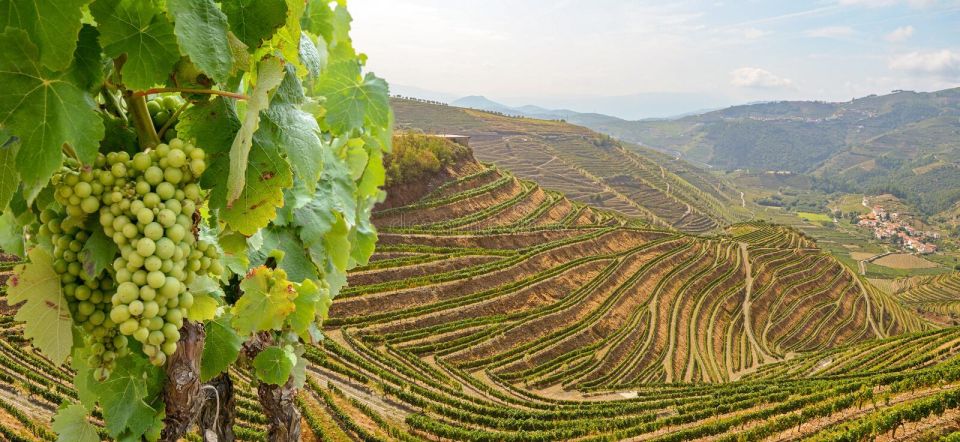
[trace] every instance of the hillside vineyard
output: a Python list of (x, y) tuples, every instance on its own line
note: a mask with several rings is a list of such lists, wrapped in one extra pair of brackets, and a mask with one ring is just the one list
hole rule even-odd
[[(456, 440), (481, 441), (586, 440), (748, 440), (777, 439), (860, 440), (867, 436), (914, 437), (960, 415), (960, 367), (954, 357), (960, 348), (960, 330), (935, 328), (867, 284), (795, 230), (761, 223), (736, 224), (720, 236), (702, 237), (640, 225), (613, 214), (576, 203), (497, 168), (461, 160), (449, 173), (454, 177), (411, 204), (374, 212), (373, 218), (381, 230), (380, 242), (370, 264), (349, 273), (349, 285), (332, 305), (321, 346), (307, 348), (308, 370), (305, 390), (297, 397), (309, 432), (318, 440)], [(71, 374), (31, 352), (6, 308), (0, 345), (0, 377), (12, 390), (30, 392), (34, 399), (0, 390), (0, 432), (9, 440), (53, 440), (45, 424), (57, 403), (76, 396), (70, 385)], [(265, 420), (253, 393), (248, 372), (231, 372), (238, 393), (238, 440), (264, 440)], [(942, 286), (955, 287), (956, 281), (940, 277), (901, 294), (904, 300), (935, 300)]]

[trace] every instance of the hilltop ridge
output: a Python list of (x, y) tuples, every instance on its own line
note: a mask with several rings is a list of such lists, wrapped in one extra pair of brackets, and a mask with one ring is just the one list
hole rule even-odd
[(471, 136), (470, 144), (478, 160), (495, 164), (524, 179), (532, 180), (547, 189), (562, 192), (573, 200), (640, 219), (652, 224), (700, 233), (715, 231), (721, 226), (749, 219), (749, 213), (738, 192), (727, 182), (683, 161), (652, 150), (628, 149), (615, 140), (582, 127), (559, 121), (512, 117), (489, 112), (394, 98), (392, 104), (396, 113), (398, 127), (432, 133), (454, 133)]

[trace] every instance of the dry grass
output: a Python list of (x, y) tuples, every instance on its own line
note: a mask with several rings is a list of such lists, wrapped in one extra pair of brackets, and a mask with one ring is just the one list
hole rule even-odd
[(850, 255), (851, 258), (858, 261), (867, 259), (872, 257), (876, 255), (875, 253), (865, 252), (851, 252)]
[(899, 269), (937, 268), (939, 265), (935, 263), (918, 256), (910, 254), (901, 253), (899, 254), (891, 254), (874, 261), (875, 264), (891, 268)]

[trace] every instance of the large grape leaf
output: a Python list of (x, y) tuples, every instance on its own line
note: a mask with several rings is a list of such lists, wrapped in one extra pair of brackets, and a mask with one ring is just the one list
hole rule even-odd
[(234, 61), (228, 36), (229, 29), (226, 15), (222, 12), (212, 0), (167, 0), (167, 7), (175, 21), (175, 33), (183, 51), (198, 68), (215, 80), (222, 83), (228, 80), (234, 70)]
[(178, 48), (173, 26), (167, 17), (153, 1), (135, 0), (98, 0), (89, 8), (97, 22), (104, 53), (113, 58), (126, 54), (127, 58), (121, 70), (124, 85), (132, 89), (146, 89), (165, 82), (173, 67), (180, 60), (180, 53)]
[(246, 112), (240, 129), (236, 135), (230, 150), (230, 165), (227, 186), (227, 205), (232, 206), (240, 196), (246, 184), (246, 174), (248, 166), (248, 160), (253, 142), (254, 134), (258, 129), (260, 121), (260, 111), (269, 107), (270, 95), (282, 82), (285, 72), (282, 61), (275, 57), (269, 57), (258, 63), (257, 78), (257, 83), (255, 84), (248, 100)]
[[(217, 97), (212, 100), (191, 106), (181, 113), (177, 127), (178, 135), (185, 139), (191, 139), (206, 152), (208, 164), (215, 162), (221, 158), (226, 158), (237, 133), (242, 126), (231, 98)], [(211, 173), (202, 175), (202, 183), (204, 188), (211, 188), (214, 181), (220, 178)]]
[(287, 382), (294, 367), (297, 363), (297, 358), (292, 349), (288, 345), (282, 348), (277, 346), (271, 346), (266, 348), (257, 355), (253, 362), (256, 374), (260, 380), (269, 384), (282, 385)]
[(92, 0), (2, 0), (0, 4), (0, 30), (8, 27), (21, 28), (29, 34), (31, 40), (38, 46), (40, 53), (39, 61), (47, 68), (53, 71), (63, 71), (71, 62), (81, 25), (82, 8)]
[(333, 38), (333, 11), (329, 8), (329, 3), (324, 0), (308, 0), (307, 7), (301, 19), (301, 24), (302, 28), (316, 35), (321, 37), (328, 42)]
[(18, 188), (20, 179), (19, 174), (16, 168), (15, 162), (20, 143), (19, 138), (11, 136), (4, 128), (0, 128), (0, 212), (4, 212)]
[(147, 402), (156, 397), (162, 387), (164, 375), (161, 369), (150, 365), (146, 358), (135, 354), (117, 359), (116, 366), (106, 381), (90, 384), (98, 396), (108, 432), (116, 439), (126, 432), (135, 437), (147, 431), (153, 426), (157, 411)]
[(300, 234), (305, 246), (309, 248), (321, 243), (337, 221), (336, 214), (338, 213), (344, 218), (346, 223), (352, 226), (355, 222), (357, 209), (355, 193), (357, 189), (356, 184), (352, 179), (351, 172), (343, 160), (338, 157), (333, 146), (329, 146), (322, 150), (324, 168), (316, 191), (311, 200), (302, 207), (294, 211), (294, 221), (301, 229)]
[(205, 326), (206, 338), (201, 361), (201, 381), (206, 382), (224, 371), (237, 360), (244, 340), (230, 325), (232, 318), (228, 312), (215, 320), (207, 322)]
[(79, 256), (86, 279), (91, 280), (99, 275), (105, 269), (112, 264), (119, 252), (119, 250), (115, 242), (103, 232), (103, 229), (97, 228), (87, 241), (80, 252)]
[(365, 122), (369, 122), (372, 126), (385, 126), (389, 124), (390, 117), (389, 98), (389, 90), (386, 82), (369, 73), (361, 79), (360, 74), (360, 65), (354, 60), (345, 60), (331, 64), (320, 78), (316, 92), (326, 98), (325, 106), (326, 110), (325, 121), (335, 133), (349, 135), (356, 130), (362, 130)]
[(102, 52), (99, 42), (99, 33), (94, 26), (85, 24), (80, 31), (78, 39), (77, 48), (74, 55), (74, 63), (70, 69), (73, 80), (78, 86), (86, 90), (93, 91), (102, 86), (105, 75)]
[(29, 251), (29, 263), (18, 266), (8, 282), (8, 301), (11, 305), (26, 302), (19, 309), (14, 319), (24, 322), (24, 336), (32, 341), (41, 352), (57, 365), (62, 364), (70, 354), (73, 345), (72, 320), (67, 301), (62, 292), (59, 276), (53, 268), (53, 257), (41, 247), (36, 247)]
[(97, 427), (90, 422), (87, 418), (87, 410), (81, 404), (74, 404), (61, 407), (58, 412), (53, 418), (51, 427), (58, 435), (57, 442), (100, 442), (101, 440), (97, 431)]
[[(284, 205), (283, 189), (293, 186), (293, 175), (289, 164), (279, 153), (277, 147), (265, 142), (260, 134), (256, 134), (246, 169), (246, 183), (241, 194), (232, 206), (221, 208), (221, 218), (234, 230), (248, 236), (265, 226), (275, 217), (277, 208)], [(215, 184), (211, 195), (211, 207), (222, 206), (226, 201), (226, 182), (228, 161), (212, 163), (211, 168), (220, 177), (222, 184)]]
[(321, 151), (323, 147), (320, 137), (320, 128), (312, 115), (300, 109), (299, 105), (303, 99), (302, 87), (294, 72), (292, 66), (288, 66), (286, 75), (268, 109), (261, 113), (260, 133), (285, 152), (298, 179), (304, 183), (309, 191), (313, 192), (322, 169), (322, 160)]
[(96, 111), (96, 105), (91, 96), (72, 83), (66, 74), (54, 72), (42, 67), (39, 62), (37, 49), (23, 30), (8, 28), (0, 37), (0, 82), (3, 86), (3, 92), (0, 96), (0, 124), (22, 140), (16, 160), (16, 166), (23, 181), (29, 186), (38, 186), (46, 183), (62, 162), (62, 150), (65, 144), (70, 146), (84, 163), (92, 163), (104, 133), (104, 126)]
[(238, 39), (248, 46), (252, 50), (258, 48), (263, 41), (271, 38), (278, 28), (284, 24), (287, 18), (287, 6), (285, 0), (224, 0), (221, 7), (229, 20), (229, 26)]
[(293, 301), (297, 295), (296, 291), (292, 284), (285, 280), (285, 273), (281, 270), (272, 270), (263, 266), (253, 269), (240, 284), (240, 288), (243, 293), (232, 309), (232, 326), (243, 335), (248, 335), (256, 331), (280, 330), (287, 317), (297, 308)]

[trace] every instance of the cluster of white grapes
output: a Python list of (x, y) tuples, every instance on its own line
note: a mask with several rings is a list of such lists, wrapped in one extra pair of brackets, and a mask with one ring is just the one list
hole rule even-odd
[[(197, 182), (206, 167), (204, 151), (175, 137), (168, 143), (132, 156), (122, 151), (99, 156), (93, 167), (79, 167), (72, 163), (54, 178), (56, 200), (64, 207), (64, 213), (45, 212), (41, 219), (54, 244), (56, 270), (60, 274), (75, 322), (85, 328), (91, 353), (90, 364), (97, 369), (97, 378), (105, 378), (113, 367), (113, 360), (129, 351), (127, 337), (135, 339), (153, 364), (161, 366), (176, 349), (184, 319), (194, 299), (187, 288), (198, 275), (219, 276), (223, 271), (216, 246), (196, 238), (195, 229), (198, 205), (201, 201), (201, 190)], [(117, 245), (120, 253), (106, 271), (92, 278), (85, 272), (79, 254), (94, 229), (99, 229)]]
[(170, 142), (177, 137), (177, 132), (176, 127), (178, 119), (178, 110), (184, 105), (185, 101), (181, 97), (174, 95), (168, 95), (166, 96), (158, 96), (152, 99), (147, 102), (147, 109), (149, 113), (157, 131), (161, 131), (166, 126), (166, 130), (162, 132), (162, 137), (165, 142)]

